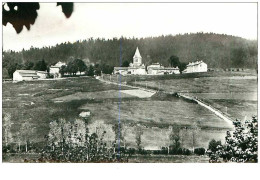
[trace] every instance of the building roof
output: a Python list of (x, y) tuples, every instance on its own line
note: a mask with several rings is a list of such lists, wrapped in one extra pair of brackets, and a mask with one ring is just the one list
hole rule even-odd
[(205, 62), (201, 61), (195, 61), (197, 62), (190, 62), (192, 63), (188, 62), (190, 63), (186, 66), (193, 66), (198, 65)]
[(37, 71), (33, 70), (17, 70), (14, 72), (18, 72), (22, 77), (35, 77), (39, 78), (40, 76), (37, 75)]
[(47, 74), (47, 72), (45, 71), (37, 71), (37, 73)]
[(145, 66), (134, 66), (132, 67), (128, 67), (128, 69), (145, 69)]
[(58, 62), (54, 65), (51, 66), (51, 68), (62, 68), (60, 67), (67, 64), (60, 61)]
[(179, 68), (177, 67), (164, 67), (160, 66), (162, 67), (151, 67), (148, 69), (157, 70), (179, 70)]
[(25, 73), (36, 73), (36, 70), (17, 70), (14, 72)]
[(128, 67), (114, 67), (114, 70), (128, 70)]
[(134, 58), (142, 58), (139, 51), (138, 46), (134, 55)]

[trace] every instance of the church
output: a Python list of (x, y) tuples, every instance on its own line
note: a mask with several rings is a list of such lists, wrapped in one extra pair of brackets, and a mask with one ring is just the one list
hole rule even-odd
[(138, 46), (136, 50), (136, 51), (133, 57), (133, 63), (131, 63), (130, 62), (129, 67), (114, 67), (114, 74), (120, 74), (125, 75), (129, 74), (138, 75), (145, 75), (146, 73), (145, 65), (143, 64), (142, 63), (142, 58), (139, 51)]

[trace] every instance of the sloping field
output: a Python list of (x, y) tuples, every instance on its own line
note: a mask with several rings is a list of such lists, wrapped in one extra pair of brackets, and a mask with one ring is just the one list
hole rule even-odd
[[(162, 127), (170, 125), (190, 126), (194, 123), (199, 123), (201, 127), (220, 128), (226, 128), (230, 127), (227, 123), (213, 114), (213, 113), (197, 104), (186, 102), (177, 98), (173, 101), (140, 101), (122, 101), (120, 104), (120, 119), (122, 122), (133, 123), (140, 123), (144, 124), (148, 126), (155, 126)], [(113, 120), (118, 118), (119, 114), (119, 103), (105, 104), (97, 108), (97, 104), (87, 104), (80, 107), (80, 109), (87, 109), (91, 111), (93, 116), (93, 121), (98, 120), (107, 119), (107, 122), (114, 122)]]
[[(177, 98), (170, 101), (152, 100), (124, 100), (120, 103), (98, 104), (85, 104), (79, 108), (83, 110), (88, 110), (92, 113), (91, 123), (100, 122), (105, 119), (104, 123), (110, 124), (114, 124), (118, 123), (118, 119), (120, 115), (120, 120), (123, 125), (124, 137), (128, 146), (136, 148), (135, 135), (136, 135), (135, 128), (137, 124), (141, 125), (143, 131), (142, 140), (142, 146), (146, 149), (159, 149), (162, 147), (168, 146), (170, 142), (169, 137), (169, 129), (168, 131), (169, 126), (174, 126), (180, 128), (181, 143), (183, 147), (189, 148), (193, 148), (192, 129), (197, 127), (196, 142), (195, 147), (203, 147), (207, 148), (208, 143), (212, 138), (223, 141), (227, 130), (231, 130), (233, 128), (228, 123), (214, 115), (213, 113), (203, 108), (196, 104), (187, 102)], [(111, 137), (112, 140), (115, 137)], [(120, 114), (119, 113), (119, 107), (120, 109)]]
[[(108, 90), (110, 91), (106, 91), (88, 92), (79, 92), (69, 95), (60, 97), (53, 99), (53, 101), (66, 102), (67, 102), (75, 100), (91, 99), (96, 100), (104, 99), (119, 98), (119, 91), (117, 90)], [(129, 94), (123, 93), (121, 93), (121, 98), (134, 97), (136, 96), (134, 96)]]
[(249, 74), (245, 72), (235, 73), (230, 72), (226, 73), (219, 74), (215, 77), (203, 77), (195, 78), (158, 80), (148, 81), (139, 81), (135, 83), (143, 87), (148, 86), (146, 87), (156, 88), (171, 93), (177, 92), (186, 93), (190, 96), (196, 97), (200, 99), (214, 107), (218, 109), (233, 119), (238, 118), (238, 119), (251, 118), (251, 116), (257, 115), (257, 86), (258, 86), (256, 73), (251, 73)]

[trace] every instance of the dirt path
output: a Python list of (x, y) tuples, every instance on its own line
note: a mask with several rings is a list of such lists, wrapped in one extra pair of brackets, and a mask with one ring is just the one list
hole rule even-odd
[(191, 100), (197, 102), (199, 105), (204, 107), (212, 112), (217, 116), (224, 120), (228, 123), (232, 125), (233, 120), (222, 113), (222, 112), (215, 108), (211, 106), (206, 104), (206, 103), (199, 99), (192, 97), (190, 97), (190, 96), (179, 93), (178, 94), (179, 96), (185, 99)]

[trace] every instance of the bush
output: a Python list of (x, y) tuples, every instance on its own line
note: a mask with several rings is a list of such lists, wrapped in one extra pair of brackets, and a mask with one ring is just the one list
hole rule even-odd
[(200, 155), (204, 155), (206, 150), (203, 148), (196, 148), (194, 151), (195, 154)]
[(215, 152), (217, 151), (217, 147), (220, 145), (221, 147), (221, 141), (217, 141), (214, 139), (213, 139), (209, 142), (208, 149), (209, 150), (214, 153)]
[(188, 149), (183, 148), (182, 151), (182, 155), (191, 155), (193, 153)]
[(225, 161), (238, 162), (258, 162), (258, 121), (256, 117), (253, 117), (252, 120), (248, 120), (243, 123), (241, 121), (237, 120), (233, 122), (234, 126), (235, 126), (235, 130), (232, 135), (228, 130), (225, 139), (225, 143), (223, 146), (219, 144), (216, 148), (216, 151), (208, 151), (208, 154), (210, 158), (210, 162), (220, 162), (219, 158), (221, 158)]

